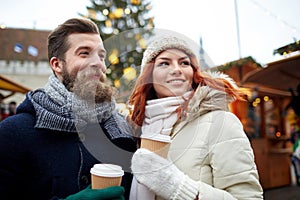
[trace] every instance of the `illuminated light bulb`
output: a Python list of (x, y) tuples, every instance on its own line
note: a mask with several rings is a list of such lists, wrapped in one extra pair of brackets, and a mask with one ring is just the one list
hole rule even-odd
[(111, 74), (112, 70), (109, 68), (107, 68), (106, 73), (107, 74)]
[(135, 69), (131, 67), (126, 67), (128, 68), (123, 69), (123, 73), (125, 78), (129, 81), (130, 81), (136, 78), (137, 74)]
[(103, 15), (107, 16), (109, 13), (108, 9), (105, 9), (102, 11)]
[(125, 14), (130, 14), (131, 12), (132, 11), (128, 8), (127, 8), (124, 10)]
[(268, 96), (264, 96), (264, 100), (265, 102), (269, 101), (269, 97)]
[(109, 28), (113, 27), (112, 26), (111, 19), (110, 21), (109, 19), (105, 21), (105, 26)]
[(139, 0), (131, 0), (131, 3), (134, 5), (140, 5), (141, 1)]
[(114, 49), (111, 54), (110, 54), (108, 58), (111, 63), (114, 64), (118, 64), (119, 62), (118, 54), (118, 50), (116, 49)]
[(256, 98), (255, 101), (256, 103), (260, 103), (261, 102), (260, 98)]
[(114, 13), (109, 13), (108, 17), (111, 19), (114, 19), (115, 17)]
[(139, 45), (142, 49), (145, 49), (146, 47), (146, 40), (142, 38), (143, 39), (141, 39), (138, 41)]
[(115, 80), (114, 81), (114, 85), (116, 88), (120, 88), (121, 84), (119, 80), (117, 79)]
[(114, 16), (117, 18), (121, 18), (123, 16), (124, 12), (122, 8), (117, 8), (114, 13)]

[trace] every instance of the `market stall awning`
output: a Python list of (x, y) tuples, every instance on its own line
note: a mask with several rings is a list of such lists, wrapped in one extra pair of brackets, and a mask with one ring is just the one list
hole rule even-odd
[(29, 91), (30, 91), (30, 89), (17, 83), (12, 80), (8, 78), (3, 76), (4, 75), (0, 75), (0, 88), (1, 90), (5, 90), (13, 92), (17, 92), (25, 94), (26, 93)]
[(300, 82), (300, 54), (292, 56), (274, 62), (268, 63), (265, 68), (260, 69), (250, 72), (243, 78), (242, 83), (244, 85), (250, 85), (258, 87), (264, 87), (269, 88), (280, 91), (280, 92), (289, 94), (289, 89), (293, 89), (295, 92), (297, 87)]

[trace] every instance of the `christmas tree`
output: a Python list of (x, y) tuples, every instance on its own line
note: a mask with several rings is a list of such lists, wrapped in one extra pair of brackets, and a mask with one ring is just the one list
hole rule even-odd
[(107, 54), (106, 64), (107, 66), (107, 77), (110, 78), (116, 88), (118, 88), (121, 93), (126, 96), (125, 92), (129, 92), (132, 82), (136, 78), (136, 74), (139, 72), (143, 52), (146, 47), (146, 39), (151, 36), (151, 31), (154, 26), (153, 19), (149, 14), (151, 7), (149, 0), (91, 0), (91, 5), (87, 7), (88, 13), (87, 17), (96, 23), (99, 28), (101, 37), (102, 37)]

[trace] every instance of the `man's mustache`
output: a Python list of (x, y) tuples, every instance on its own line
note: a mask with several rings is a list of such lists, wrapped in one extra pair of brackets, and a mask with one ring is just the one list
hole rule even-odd
[(100, 69), (89, 69), (82, 71), (77, 74), (77, 79), (81, 80), (83, 79), (87, 79), (92, 76), (99, 76), (99, 81), (104, 82), (106, 81), (106, 74)]

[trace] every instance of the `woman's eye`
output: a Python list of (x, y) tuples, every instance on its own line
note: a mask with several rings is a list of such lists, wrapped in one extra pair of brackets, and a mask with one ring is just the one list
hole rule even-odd
[(190, 62), (188, 61), (183, 61), (182, 64), (185, 65), (190, 66)]
[(170, 64), (167, 62), (162, 62), (157, 65), (159, 66), (166, 66)]

